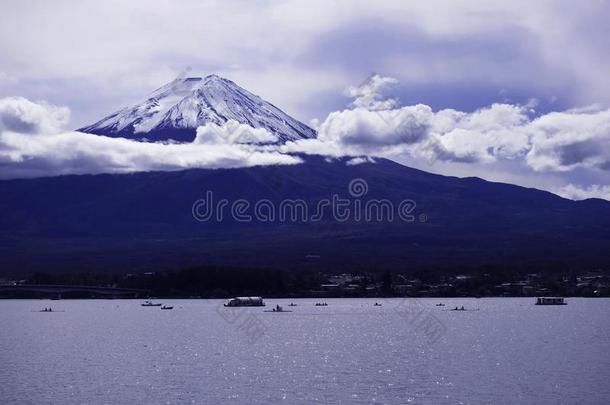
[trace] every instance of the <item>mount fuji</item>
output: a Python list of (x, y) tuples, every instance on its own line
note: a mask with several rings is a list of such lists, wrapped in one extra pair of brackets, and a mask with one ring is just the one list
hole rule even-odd
[[(301, 164), (115, 174), (73, 175), (0, 181), (0, 276), (39, 271), (162, 271), (206, 264), (343, 271), (358, 269), (453, 269), (514, 267), (538, 269), (542, 266), (582, 269), (610, 267), (610, 202), (600, 200), (570, 201), (547, 192), (472, 178), (458, 178), (427, 173), (381, 158), (353, 165), (350, 158), (303, 155)], [(199, 125), (235, 122), (269, 131), (280, 142), (316, 137), (315, 131), (227, 79), (213, 75), (202, 78), (179, 78), (155, 91), (140, 104), (124, 109), (80, 131), (108, 136), (152, 140), (193, 141)], [(193, 204), (210, 191), (215, 201), (246, 202), (253, 208), (262, 200), (277, 208), (299, 200), (309, 207), (319, 207), (320, 202), (340, 195), (354, 201), (347, 189), (355, 179), (367, 185), (360, 202), (379, 201), (399, 208), (402, 200), (414, 201), (417, 210), (412, 223), (401, 221), (362, 221), (354, 216), (344, 221), (329, 215), (314, 221), (241, 221), (229, 216), (222, 220), (202, 223), (193, 217)]]
[(279, 143), (315, 137), (316, 133), (313, 129), (291, 117), (270, 103), (242, 88), (230, 80), (214, 75), (202, 77), (178, 78), (154, 91), (140, 103), (120, 110), (91, 125), (78, 129), (78, 131), (100, 135), (152, 141), (172, 140), (180, 142), (191, 142), (195, 138), (197, 127), (210, 123), (221, 125), (231, 120), (257, 128), (264, 128), (276, 137)]

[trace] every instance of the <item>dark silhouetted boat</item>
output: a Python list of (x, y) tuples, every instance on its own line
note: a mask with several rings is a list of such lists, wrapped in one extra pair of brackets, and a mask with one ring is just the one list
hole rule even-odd
[(284, 310), (280, 305), (276, 305), (272, 310), (266, 310), (262, 312), (292, 312), (294, 311), (288, 310)]

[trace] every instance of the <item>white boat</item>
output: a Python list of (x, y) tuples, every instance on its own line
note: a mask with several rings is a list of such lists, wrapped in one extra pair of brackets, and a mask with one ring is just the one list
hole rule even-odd
[(536, 305), (567, 305), (566, 301), (565, 303), (563, 297), (538, 297), (536, 301)]
[(254, 306), (256, 307), (261, 306), (265, 306), (265, 304), (262, 297), (236, 297), (228, 300), (224, 305), (226, 307), (243, 307)]
[(152, 301), (148, 300), (141, 304), (141, 306), (146, 307), (157, 307), (163, 305), (160, 303), (153, 303)]

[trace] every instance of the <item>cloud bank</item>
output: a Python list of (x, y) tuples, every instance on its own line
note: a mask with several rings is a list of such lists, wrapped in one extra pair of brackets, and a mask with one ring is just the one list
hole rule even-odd
[(8, 131), (33, 134), (40, 133), (57, 133), (66, 125), (69, 120), (70, 113), (68, 108), (64, 107), (58, 107), (44, 103), (34, 103), (22, 97), (9, 97), (0, 99), (0, 132)]
[[(300, 140), (285, 146), (287, 151), (310, 151), (314, 153), (378, 155), (382, 156), (406, 154), (432, 162), (441, 161), (476, 163), (491, 163), (501, 160), (521, 160), (534, 171), (568, 171), (580, 167), (610, 171), (610, 109), (571, 110), (537, 115), (530, 105), (495, 104), (469, 113), (447, 108), (434, 113), (431, 107), (423, 104), (400, 107), (395, 99), (381, 100), (374, 96), (368, 104), (371, 108), (364, 108), (359, 100), (364, 92), (351, 91), (357, 97), (354, 104), (357, 108), (333, 112), (319, 125), (319, 137), (314, 140)], [(365, 83), (360, 88), (370, 89), (375, 83)], [(379, 82), (379, 75), (371, 77), (371, 82)], [(379, 109), (380, 104), (395, 107)]]
[(177, 170), (189, 168), (220, 168), (299, 163), (300, 159), (274, 151), (262, 150), (248, 143), (274, 140), (275, 136), (262, 129), (256, 129), (229, 121), (224, 127), (204, 126), (199, 128), (195, 142), (184, 144), (158, 143), (144, 143), (121, 138), (113, 138), (71, 131), (62, 133), (61, 128), (66, 123), (69, 112), (68, 108), (52, 106), (44, 103), (35, 103), (20, 97), (0, 99), (0, 178), (35, 177), (67, 174), (120, 173), (160, 170)]
[[(610, 177), (610, 110), (593, 107), (540, 114), (535, 111), (535, 99), (524, 105), (498, 103), (470, 112), (446, 109), (435, 112), (430, 106), (422, 104), (401, 107), (396, 99), (379, 97), (379, 87), (397, 83), (395, 79), (375, 75), (358, 87), (350, 88), (349, 92), (355, 99), (352, 104), (355, 108), (332, 112), (318, 127), (319, 135), (317, 139), (296, 141), (285, 145), (282, 150), (286, 152), (303, 152), (315, 154), (381, 156), (405, 161), (425, 163), (433, 171), (436, 164), (469, 164), (471, 175), (483, 176), (500, 163), (510, 163), (513, 171), (524, 177), (530, 172), (542, 174), (553, 174), (585, 170), (601, 178)], [(606, 197), (604, 185), (589, 185), (586, 192), (568, 192), (562, 194), (574, 197), (587, 196)], [(558, 189), (548, 184), (538, 184), (539, 188)]]

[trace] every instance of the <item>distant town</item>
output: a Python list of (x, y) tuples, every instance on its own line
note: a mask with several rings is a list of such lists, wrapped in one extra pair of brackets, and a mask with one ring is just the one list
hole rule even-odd
[(150, 296), (184, 298), (222, 298), (241, 295), (258, 295), (270, 297), (499, 297), (570, 296), (593, 297), (610, 297), (610, 275), (608, 271), (599, 270), (576, 273), (557, 274), (546, 272), (534, 272), (518, 274), (479, 271), (475, 273), (452, 275), (430, 272), (415, 274), (406, 274), (394, 272), (367, 272), (332, 274), (293, 270), (228, 268), (220, 267), (201, 267), (173, 272), (147, 272), (135, 274), (95, 274), (79, 273), (58, 275), (39, 273), (20, 280), (0, 278), (0, 298), (141, 298)]

